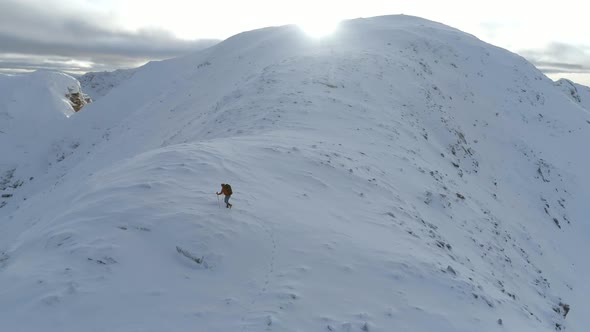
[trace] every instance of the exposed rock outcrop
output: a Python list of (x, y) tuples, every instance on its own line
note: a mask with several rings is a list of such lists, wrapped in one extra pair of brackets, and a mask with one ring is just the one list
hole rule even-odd
[(71, 105), (75, 112), (77, 112), (81, 110), (85, 105), (91, 103), (92, 101), (90, 97), (82, 92), (81, 90), (76, 91), (75, 89), (68, 87), (68, 93), (64, 95), (68, 98), (68, 99)]

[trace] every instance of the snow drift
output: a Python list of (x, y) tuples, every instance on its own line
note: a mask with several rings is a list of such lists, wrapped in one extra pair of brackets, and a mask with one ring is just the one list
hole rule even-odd
[[(204, 51), (172, 60), (148, 63), (81, 112), (71, 116), (54, 138), (76, 143), (76, 149), (43, 172), (27, 171), (37, 179), (20, 186), (0, 211), (0, 284), (5, 285), (0, 302), (0, 319), (9, 330), (75, 331), (79, 330), (140, 331), (300, 331), (523, 331), (582, 330), (590, 323), (584, 312), (590, 274), (585, 253), (588, 249), (589, 156), (582, 151), (590, 138), (590, 115), (559, 87), (521, 57), (442, 24), (402, 15), (345, 21), (331, 38), (312, 40), (292, 25), (242, 33)], [(234, 209), (220, 209), (215, 193), (223, 181), (232, 184)]]
[(6, 187), (16, 187), (60, 161), (75, 148), (75, 143), (58, 139), (62, 132), (67, 131), (70, 124), (67, 118), (74, 115), (75, 111), (90, 102), (80, 88), (80, 84), (76, 79), (66, 74), (48, 71), (38, 71), (33, 73), (13, 76), (0, 75), (0, 183), (4, 183), (0, 188), (6, 190)]

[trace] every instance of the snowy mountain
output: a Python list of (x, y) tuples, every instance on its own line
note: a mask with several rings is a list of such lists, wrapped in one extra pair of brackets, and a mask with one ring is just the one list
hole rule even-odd
[[(583, 151), (590, 138), (590, 113), (523, 58), (445, 25), (409, 16), (388, 16), (344, 21), (333, 36), (319, 40), (309, 38), (294, 25), (244, 32), (208, 49), (180, 58), (146, 64), (78, 113), (56, 120), (55, 129), (42, 138), (19, 137), (28, 144), (59, 142), (60, 149), (71, 147), (55, 161), (27, 159), (34, 167), (15, 167), (9, 180), (35, 178), (12, 189), (0, 211), (0, 320), (6, 330), (24, 331), (584, 331), (590, 322), (586, 314), (590, 268), (585, 254), (589, 248), (588, 195), (590, 157)], [(215, 194), (222, 182), (233, 184), (232, 209), (224, 209)], [(1, 155), (21, 150), (14, 130), (2, 134)], [(25, 122), (19, 126), (22, 136), (36, 131)], [(16, 113), (3, 96), (4, 114)]]
[(110, 72), (89, 72), (79, 77), (78, 79), (84, 92), (91, 96), (94, 101), (102, 97), (108, 93), (123, 82), (132, 77), (135, 72), (135, 69), (121, 69)]
[(590, 111), (590, 88), (573, 82), (567, 79), (561, 79), (555, 82), (555, 84), (558, 87), (575, 102), (586, 109), (588, 111)]
[[(66, 74), (47, 71), (38, 71), (33, 73), (14, 76), (0, 75), (0, 152), (2, 157), (0, 161), (0, 190), (15, 189), (38, 174), (43, 172), (70, 153), (74, 146), (69, 140), (54, 140), (61, 132), (66, 131), (69, 125), (68, 117), (75, 115), (75, 108), (82, 107), (89, 101), (81, 90), (80, 83), (74, 78)], [(0, 200), (0, 206), (7, 203)], [(2, 195), (11, 195), (4, 191)]]

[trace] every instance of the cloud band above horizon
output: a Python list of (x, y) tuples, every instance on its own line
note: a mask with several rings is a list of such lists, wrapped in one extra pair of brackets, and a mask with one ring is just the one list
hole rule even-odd
[(0, 6), (0, 72), (5, 72), (48, 68), (72, 72), (82, 72), (134, 67), (151, 60), (157, 60), (175, 57), (212, 46), (219, 41), (213, 39), (187, 40), (178, 38), (171, 32), (157, 28), (147, 28), (135, 31), (128, 31), (113, 25), (114, 18), (104, 14), (80, 10), (59, 10), (51, 11), (45, 6), (40, 6), (32, 1), (24, 1), (4, 0)]

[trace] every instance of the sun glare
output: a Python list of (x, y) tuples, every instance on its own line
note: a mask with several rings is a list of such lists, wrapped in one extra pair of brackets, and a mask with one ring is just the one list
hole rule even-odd
[(321, 20), (310, 20), (305, 22), (298, 24), (299, 26), (305, 33), (314, 38), (320, 38), (325, 37), (335, 32), (337, 28), (339, 21)]

